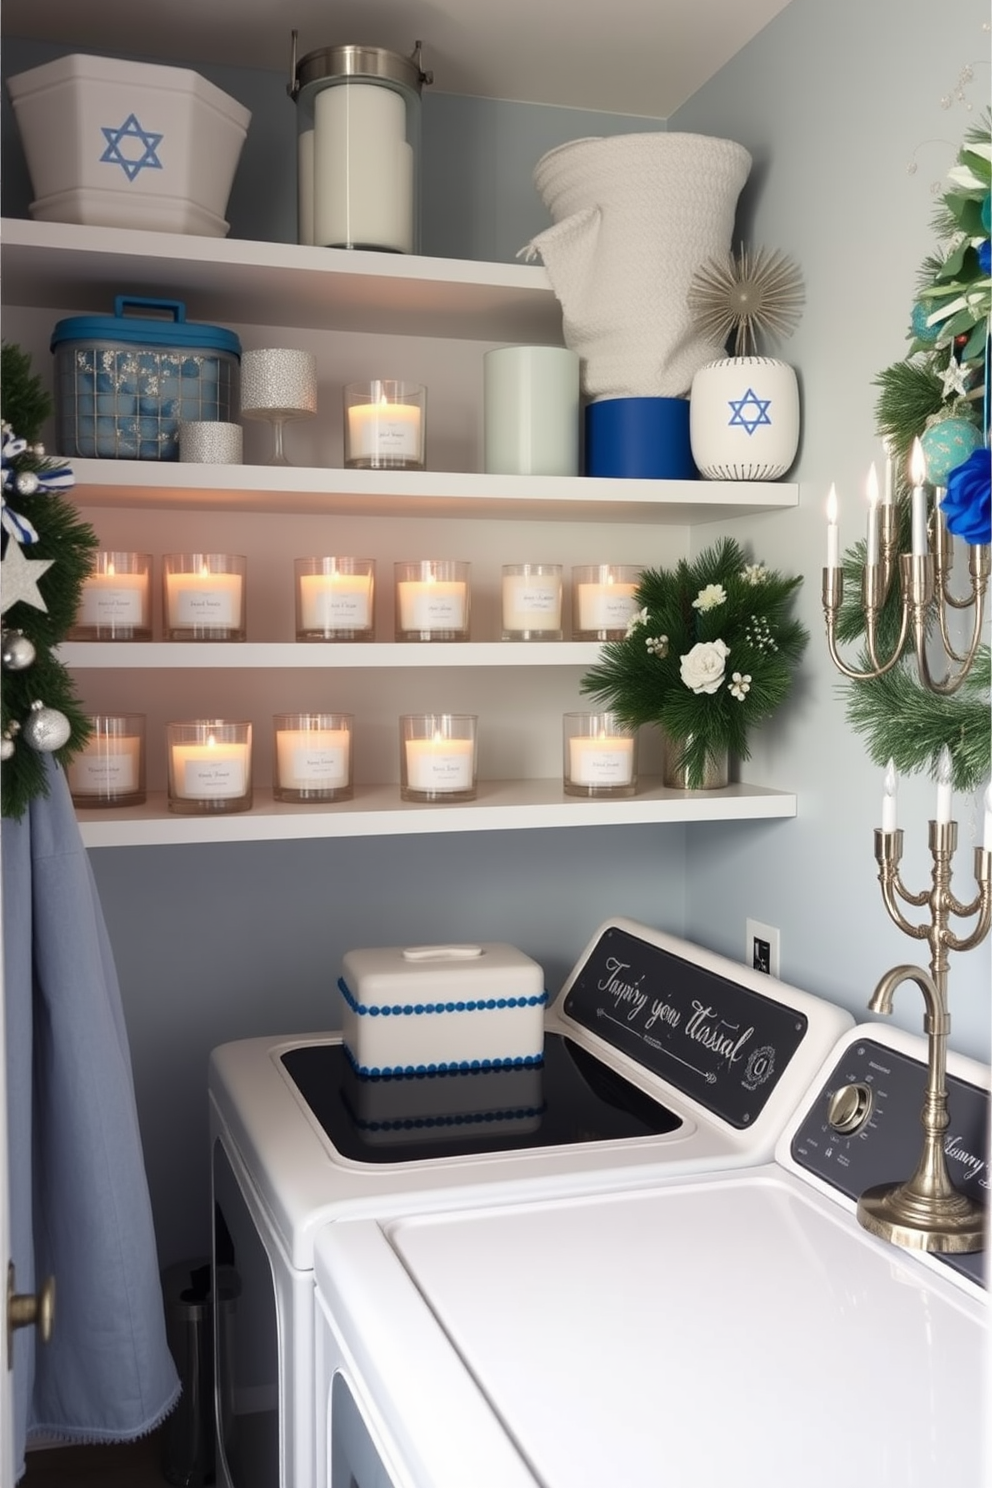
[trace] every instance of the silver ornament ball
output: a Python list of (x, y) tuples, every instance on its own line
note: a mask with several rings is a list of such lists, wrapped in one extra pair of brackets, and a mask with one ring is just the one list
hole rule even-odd
[(69, 720), (59, 711), (36, 701), (22, 727), (22, 736), (31, 748), (39, 752), (49, 753), (57, 751), (68, 741), (71, 730)]
[(20, 631), (3, 632), (0, 650), (0, 663), (7, 671), (21, 671), (30, 667), (36, 659), (36, 650), (34, 644)]
[(15, 476), (15, 488), (18, 493), (23, 496), (33, 495), (38, 491), (40, 482), (36, 473), (32, 471), (22, 471)]

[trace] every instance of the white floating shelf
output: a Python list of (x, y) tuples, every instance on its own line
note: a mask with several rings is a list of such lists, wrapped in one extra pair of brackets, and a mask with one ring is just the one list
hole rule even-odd
[(161, 296), (166, 285), (170, 297), (184, 299), (188, 320), (225, 324), (229, 322), (437, 338), (562, 344), (562, 315), (543, 266), (491, 263), (207, 237), (5, 218), (1, 223), (4, 304), (48, 307), (109, 314), (116, 294)]
[(691, 525), (798, 506), (798, 485), (778, 482), (667, 481), (655, 480), (472, 474), (440, 471), (396, 472), (305, 467), (196, 465), (173, 462), (73, 459), (75, 481), (71, 497), (79, 506), (221, 510), (373, 516), (454, 516), (486, 519), (639, 522)]
[(77, 811), (84, 843), (89, 848), (103, 848), (440, 833), (657, 823), (661, 824), (787, 818), (796, 816), (796, 795), (743, 784), (714, 791), (688, 792), (668, 790), (649, 778), (633, 798), (590, 801), (564, 796), (560, 780), (481, 782), (476, 802), (435, 805), (402, 802), (397, 784), (357, 787), (354, 800), (321, 807), (274, 802), (268, 793), (256, 791), (252, 811), (228, 815), (182, 816), (169, 813), (164, 794), (150, 795), (145, 806)]
[(591, 666), (600, 659), (602, 647), (596, 642), (366, 643), (286, 643), (154, 642), (66, 642), (57, 650), (58, 659), (75, 670), (157, 670), (320, 669), (431, 668), (498, 668)]

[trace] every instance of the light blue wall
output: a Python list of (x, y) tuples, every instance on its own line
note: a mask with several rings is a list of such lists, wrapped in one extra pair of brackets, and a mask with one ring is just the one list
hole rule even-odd
[[(906, 334), (919, 268), (937, 246), (931, 226), (935, 194), (990, 93), (986, 0), (961, 0), (950, 8), (932, 0), (793, 0), (776, 20), (669, 121), (669, 129), (726, 133), (750, 149), (756, 163), (743, 205), (752, 244), (783, 249), (803, 267), (807, 302), (801, 325), (780, 352), (800, 370), (804, 437), (794, 477), (802, 484), (799, 511), (748, 523), (748, 537), (765, 561), (803, 573), (802, 613), (812, 635), (796, 704), (766, 732), (748, 776), (787, 784), (799, 793), (799, 818), (786, 833), (755, 826), (745, 837), (715, 825), (692, 829), (687, 866), (688, 935), (735, 956), (745, 915), (779, 926), (782, 933), (782, 975), (861, 1012), (881, 973), (901, 961), (927, 965), (928, 949), (892, 926), (882, 905), (873, 850), (873, 829), (880, 824), (881, 775), (848, 725), (823, 637), (819, 574), (825, 558), (825, 497), (835, 481), (841, 501), (844, 547), (864, 536), (865, 481), (869, 464), (884, 458), (874, 430), (875, 377), (907, 351)], [(951, 1044), (987, 1060), (990, 1034), (990, 945), (950, 958)], [(910, 889), (930, 887), (927, 821), (935, 812), (935, 787), (917, 776), (901, 782), (899, 811), (905, 834), (904, 874)], [(982, 838), (980, 801), (954, 797), (961, 832), (953, 888), (964, 902), (974, 894), (972, 847)], [(918, 1032), (923, 1010), (919, 992), (907, 985), (898, 993), (894, 1021)], [(943, 107), (969, 64), (975, 76), (962, 101)]]
[[(821, 638), (819, 591), (825, 491), (834, 480), (845, 502), (845, 542), (858, 536), (855, 512), (869, 461), (880, 457), (873, 429), (873, 377), (901, 354), (916, 270), (932, 247), (930, 183), (943, 176), (969, 119), (962, 108), (940, 109), (965, 62), (988, 57), (981, 0), (962, 0), (950, 9), (932, 0), (796, 0), (668, 126), (727, 136), (746, 144), (756, 160), (741, 206), (751, 241), (785, 249), (802, 263), (809, 304), (786, 354), (800, 370), (804, 408), (800, 509), (738, 524), (734, 532), (767, 562), (805, 574), (802, 611), (813, 637), (793, 703), (758, 743), (748, 778), (798, 791), (797, 822), (545, 832), (92, 853), (122, 983), (162, 1263), (204, 1250), (208, 1234), (205, 1068), (210, 1047), (231, 1038), (328, 1026), (340, 956), (353, 945), (470, 937), (510, 940), (543, 963), (554, 991), (601, 917), (619, 910), (740, 958), (747, 915), (781, 928), (783, 977), (848, 1005), (859, 1017), (881, 971), (913, 956), (914, 945), (888, 925), (876, 884), (871, 835), (880, 811), (880, 776), (847, 726)], [(424, 252), (509, 261), (548, 219), (530, 181), (533, 165), (546, 148), (584, 134), (666, 127), (655, 122), (428, 93), (424, 107)], [(283, 75), (200, 69), (253, 109), (254, 120), (229, 207), (234, 235), (289, 241), (295, 236), (292, 173), (294, 118)], [(953, 1045), (985, 1059), (989, 1040), (988, 948), (952, 960)], [(908, 878), (915, 888), (926, 882), (925, 837), (933, 790), (906, 780), (900, 796)], [(4, 211), (24, 216), (29, 198), (15, 130), (3, 128)], [(960, 895), (970, 895), (971, 802), (961, 802)], [(3, 65), (9, 74), (48, 58), (51, 50), (7, 42)], [(920, 1028), (912, 993), (897, 1009), (897, 1021)], [(976, 106), (987, 87), (987, 63), (973, 92)], [(920, 145), (918, 175), (905, 168)]]

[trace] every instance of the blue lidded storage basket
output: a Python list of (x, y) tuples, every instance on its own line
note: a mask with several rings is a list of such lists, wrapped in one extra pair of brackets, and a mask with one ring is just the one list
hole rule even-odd
[(585, 471), (587, 476), (622, 478), (696, 479), (700, 476), (691, 454), (689, 420), (690, 404), (687, 398), (625, 397), (605, 399), (588, 404), (585, 411)]
[[(236, 334), (218, 326), (187, 323), (185, 305), (179, 301), (118, 295), (112, 316), (76, 316), (56, 323), (50, 345), (55, 359), (55, 412), (58, 453), (65, 456), (154, 460), (177, 460), (179, 420), (231, 421), (238, 408), (237, 374), (242, 350)], [(126, 314), (127, 308), (157, 311), (159, 316)]]

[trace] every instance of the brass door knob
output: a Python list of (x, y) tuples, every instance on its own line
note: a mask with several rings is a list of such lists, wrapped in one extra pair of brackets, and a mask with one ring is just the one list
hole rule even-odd
[(7, 1352), (8, 1368), (12, 1367), (13, 1337), (15, 1330), (27, 1326), (37, 1326), (41, 1342), (46, 1343), (50, 1340), (54, 1326), (55, 1304), (55, 1278), (49, 1276), (36, 1294), (16, 1294), (15, 1269), (13, 1263), (8, 1263), (7, 1300)]

